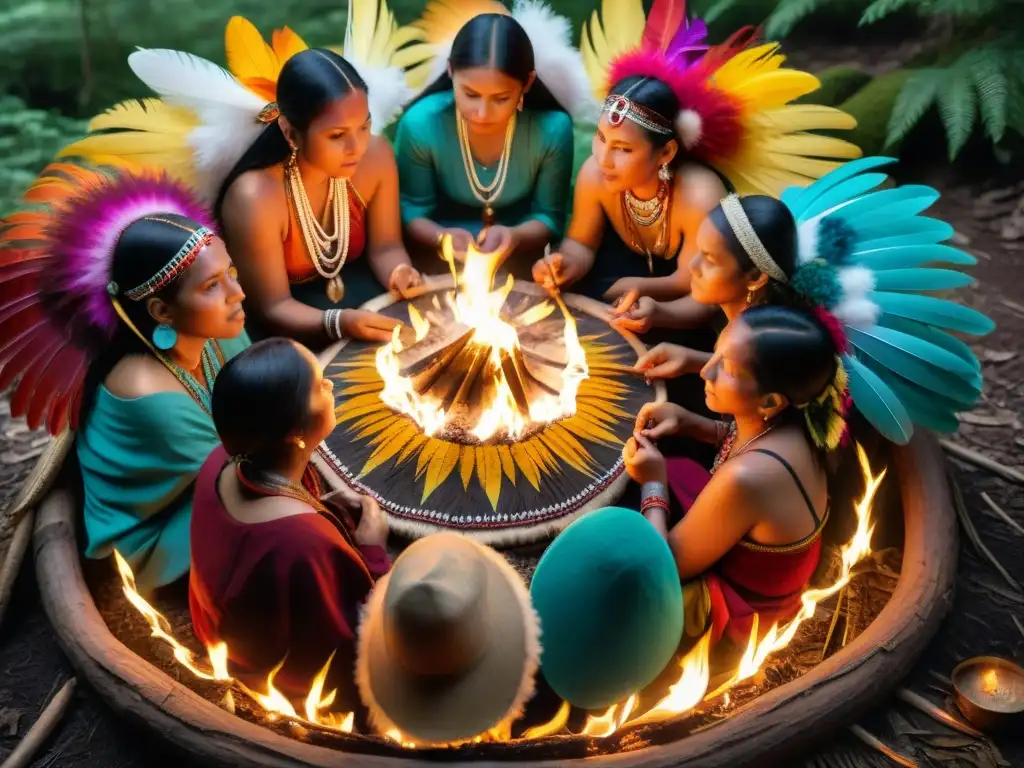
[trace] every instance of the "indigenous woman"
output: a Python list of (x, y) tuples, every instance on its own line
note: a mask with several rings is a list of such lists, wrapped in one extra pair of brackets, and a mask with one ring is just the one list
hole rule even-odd
[[(956, 413), (972, 409), (981, 393), (980, 365), (970, 348), (947, 332), (986, 335), (994, 326), (989, 317), (950, 300), (927, 294), (970, 285), (971, 278), (954, 267), (974, 263), (973, 257), (942, 242), (954, 234), (948, 223), (919, 215), (939, 198), (937, 191), (925, 186), (913, 185), (877, 190), (888, 178), (876, 170), (895, 161), (875, 157), (852, 161), (806, 189), (787, 189), (781, 202), (764, 196), (727, 197), (702, 225), (697, 238), (698, 252), (692, 262), (692, 298), (700, 303), (719, 306), (731, 322), (752, 305), (774, 304), (822, 307), (836, 317), (850, 343), (843, 360), (858, 409), (883, 436), (899, 444), (909, 441), (915, 423), (940, 432), (954, 432), (958, 426)], [(668, 344), (655, 347), (637, 363), (652, 378), (672, 377), (699, 371), (709, 358), (699, 351)], [(678, 304), (647, 304), (641, 299), (640, 308), (657, 321), (669, 326), (678, 321)]]
[(84, 487), (85, 555), (104, 559), (116, 549), (131, 565), (140, 589), (147, 590), (173, 582), (188, 572), (192, 487), (204, 456), (218, 443), (211, 419), (210, 387), (225, 361), (247, 346), (242, 299), (233, 264), (205, 209), (181, 186), (156, 173), (122, 174), (117, 179), (71, 165), (48, 166), (25, 199), (50, 204), (49, 211), (18, 213), (7, 219), (0, 259), (5, 292), (0, 303), (0, 326), (3, 387), (19, 374), (22, 378), (12, 399), (12, 414), (27, 413), (33, 427), (45, 416), (51, 434), (58, 434), (68, 422), (79, 431), (76, 443)]
[[(430, 85), (399, 121), (396, 142), (401, 188), (402, 216), (410, 241), (434, 258), (445, 234), (451, 236), (454, 252), (461, 256), (472, 242), (482, 251), (493, 251), (508, 241), (504, 258), (512, 257), (511, 272), (528, 279), (532, 263), (551, 241), (563, 235), (573, 162), (572, 113), (582, 114), (592, 103), (579, 54), (569, 43), (569, 22), (539, 3), (518, 2), (511, 16), (501, 4), (490, 1), (452, 5), (435, 1), (428, 4), (423, 19), (414, 25), (428, 44), (411, 49), (427, 51), (432, 60), (421, 63), (413, 79), (429, 71)], [(436, 260), (427, 266), (444, 267)]]
[[(838, 354), (844, 342), (834, 318), (782, 307), (754, 307), (729, 325), (718, 339), (714, 356), (702, 372), (709, 409), (732, 417), (731, 426), (693, 414), (673, 404), (648, 404), (638, 414), (636, 434), (623, 449), (627, 469), (634, 481), (643, 484), (642, 512), (667, 539), (684, 586), (686, 633), (697, 638), (710, 626), (714, 643), (726, 636), (742, 648), (748, 640), (755, 614), (763, 629), (791, 617), (800, 609), (800, 598), (819, 562), (821, 547), (820, 533), (828, 515), (828, 486), (824, 458), (838, 447), (845, 430), (846, 376)], [(652, 440), (676, 432), (720, 445), (711, 474), (689, 459), (664, 460)], [(686, 510), (682, 521), (667, 529), (668, 488)]]
[[(726, 192), (720, 176), (742, 193), (760, 192), (777, 195), (789, 184), (803, 185), (836, 167), (836, 161), (860, 156), (857, 147), (844, 141), (802, 133), (807, 130), (853, 128), (855, 120), (839, 110), (814, 106), (787, 106), (789, 101), (814, 91), (820, 83), (811, 74), (779, 68), (783, 58), (775, 44), (750, 47), (736, 38), (710, 50), (702, 43), (707, 29), (701, 21), (688, 22), (682, 3), (657, 0), (645, 25), (632, 15), (639, 12), (639, 4), (606, 9), (604, 28), (639, 30), (635, 39), (620, 49), (610, 45), (596, 18), (590, 23), (594, 46), (585, 30), (582, 48), (596, 92), (606, 97), (593, 142), (593, 153), (579, 171), (569, 231), (555, 254), (534, 266), (534, 279), (546, 285), (573, 285), (573, 291), (606, 301), (629, 297), (622, 305), (628, 308), (639, 295), (672, 300), (690, 292), (689, 262), (696, 252), (696, 233), (705, 216)], [(691, 326), (703, 325), (709, 314), (705, 308), (690, 306)], [(802, 153), (794, 153), (793, 144), (800, 142)]]
[[(352, 712), (358, 705), (353, 679), (355, 630), (362, 605), (374, 583), (391, 565), (384, 548), (388, 532), (386, 519), (374, 500), (353, 494), (341, 504), (322, 502), (318, 476), (310, 463), (311, 454), (335, 426), (332, 386), (311, 353), (291, 340), (276, 338), (257, 343), (224, 366), (213, 393), (213, 420), (222, 442), (208, 457), (197, 480), (191, 531), (190, 609), (197, 636), (207, 647), (226, 642), (231, 674), (252, 686), (260, 686), (275, 669), (274, 685), (294, 700), (305, 696), (316, 674), (331, 659), (328, 687), (339, 690), (337, 705)], [(361, 512), (356, 526), (349, 517), (352, 512)]]
[[(154, 133), (167, 135), (159, 159), (166, 165), (191, 174), (213, 204), (227, 242), (237, 258), (241, 283), (247, 291), (252, 335), (281, 334), (319, 346), (346, 335), (374, 341), (389, 338), (394, 321), (355, 308), (385, 290), (406, 291), (421, 282), (402, 245), (398, 211), (397, 171), (391, 146), (378, 134), (411, 94), (400, 69), (352, 63), (331, 50), (310, 48), (289, 29), (275, 34), (272, 50), (248, 21), (236, 16), (227, 27), (227, 51), (233, 76), (208, 61), (174, 51), (144, 50), (131, 54), (128, 63), (141, 80), (166, 100), (157, 108), (151, 102), (140, 119), (138, 103), (124, 103), (94, 122), (93, 129), (131, 129), (126, 132), (93, 136), (66, 149), (65, 153), (133, 161), (138, 151), (153, 155)], [(354, 12), (350, 7), (346, 48), (356, 52), (355, 35), (373, 37), (374, 29), (352, 31)]]

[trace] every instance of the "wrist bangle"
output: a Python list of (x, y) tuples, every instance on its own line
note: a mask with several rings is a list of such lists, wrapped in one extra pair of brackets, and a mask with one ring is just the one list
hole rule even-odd
[(329, 309), (324, 312), (323, 317), (323, 326), (326, 334), (332, 341), (342, 341), (343, 335), (341, 326), (342, 310), (336, 309)]
[(669, 508), (668, 503), (664, 498), (652, 497), (651, 498), (645, 499), (641, 506), (641, 513), (643, 514), (652, 509), (661, 509), (667, 512)]
[(650, 481), (643, 483), (642, 487), (641, 498), (645, 502), (650, 498), (656, 498), (664, 500), (667, 496), (667, 490), (664, 484), (658, 481)]

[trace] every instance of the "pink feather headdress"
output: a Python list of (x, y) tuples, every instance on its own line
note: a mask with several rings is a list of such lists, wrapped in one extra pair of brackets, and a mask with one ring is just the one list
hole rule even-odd
[(120, 234), (133, 222), (147, 215), (180, 215), (213, 230), (212, 218), (188, 188), (158, 171), (119, 172), (116, 176), (59, 162), (48, 166), (24, 196), (26, 203), (45, 207), (17, 212), (0, 223), (0, 392), (21, 376), (11, 400), (12, 416), (28, 415), (29, 427), (36, 428), (44, 419), (52, 435), (57, 433), (70, 421), (76, 426), (79, 389), (90, 359), (115, 334), (118, 318), (107, 289), (111, 280), (112, 256)]

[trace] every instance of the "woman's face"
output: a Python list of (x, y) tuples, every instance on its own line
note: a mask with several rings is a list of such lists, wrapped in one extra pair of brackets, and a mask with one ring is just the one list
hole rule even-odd
[(333, 394), (333, 381), (323, 375), (323, 371), (316, 357), (304, 345), (296, 344), (296, 346), (309, 365), (312, 373), (312, 381), (309, 396), (309, 404), (310, 424), (307, 431), (303, 438), (307, 445), (317, 445), (331, 433), (336, 425), (335, 402)]
[(625, 119), (618, 125), (611, 124), (608, 113), (602, 113), (592, 144), (592, 152), (597, 163), (606, 189), (614, 195), (648, 186), (656, 180), (660, 166), (671, 161), (674, 156), (675, 141), (660, 148), (655, 147), (646, 131), (631, 120)]
[(371, 136), (371, 123), (367, 95), (364, 91), (356, 89), (332, 102), (313, 120), (308, 129), (298, 142), (303, 160), (333, 178), (346, 179), (352, 177), (369, 144)]
[(506, 130), (509, 121), (517, 110), (520, 99), (532, 83), (533, 75), (526, 85), (496, 69), (487, 67), (473, 67), (460, 70), (451, 74), (457, 111), (476, 134), (483, 135), (502, 133)]
[(701, 371), (701, 375), (705, 382), (705, 397), (708, 408), (714, 412), (739, 416), (749, 416), (758, 412), (761, 399), (758, 385), (751, 372), (750, 365), (752, 350), (752, 331), (740, 319), (731, 322), (718, 337), (713, 356)]
[(749, 276), (743, 272), (735, 256), (729, 251), (724, 237), (714, 225), (708, 216), (700, 226), (696, 238), (697, 252), (690, 264), (691, 278), (691, 293), (694, 299), (702, 304), (723, 306), (744, 300), (750, 287)]
[(148, 309), (158, 322), (168, 321), (178, 334), (201, 339), (228, 339), (237, 337), (244, 329), (245, 315), (242, 305), (244, 294), (237, 280), (237, 274), (221, 238), (214, 238), (209, 244), (202, 248), (191, 267), (183, 274), (174, 301), (164, 302), (159, 299), (152, 299)]

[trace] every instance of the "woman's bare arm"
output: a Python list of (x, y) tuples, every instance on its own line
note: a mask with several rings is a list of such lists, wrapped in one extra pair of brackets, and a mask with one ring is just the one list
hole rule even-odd
[(586, 275), (594, 265), (596, 251), (602, 240), (605, 228), (605, 216), (600, 197), (601, 183), (596, 162), (592, 156), (583, 165), (578, 173), (574, 194), (573, 209), (566, 236), (558, 248), (563, 260), (563, 271), (568, 275), (567, 285), (577, 281)]
[(371, 194), (364, 198), (367, 203), (367, 222), (370, 265), (379, 282), (386, 288), (390, 288), (390, 279), (394, 269), (403, 264), (412, 265), (402, 241), (398, 178), (398, 167), (390, 143), (382, 137), (374, 137), (366, 154), (359, 167), (370, 169)]
[(222, 212), (225, 242), (238, 271), (239, 279), (249, 304), (273, 332), (310, 344), (318, 346), (329, 340), (323, 327), (323, 312), (292, 298), (285, 264), (284, 243), (288, 205), (283, 186), (263, 172), (249, 172), (235, 181), (225, 196)]

